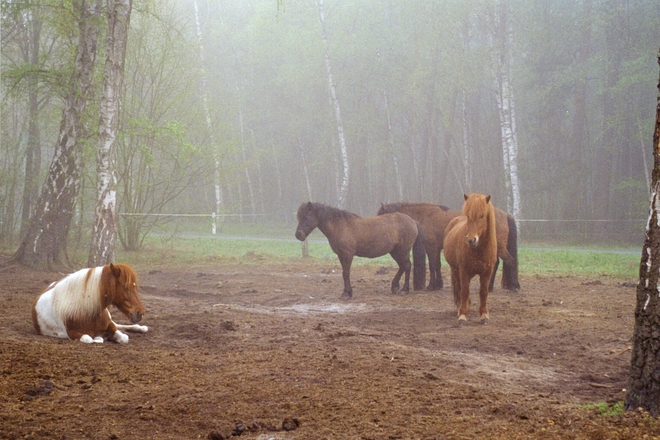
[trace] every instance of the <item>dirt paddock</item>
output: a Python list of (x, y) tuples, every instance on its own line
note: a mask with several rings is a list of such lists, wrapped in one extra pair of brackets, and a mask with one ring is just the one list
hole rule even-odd
[[(0, 438), (97, 439), (220, 439), (235, 436), (250, 439), (616, 439), (660, 438), (660, 421), (641, 412), (607, 415), (601, 413), (624, 399), (630, 355), (635, 287), (607, 277), (595, 282), (573, 277), (521, 277), (522, 291), (514, 294), (497, 288), (489, 297), (491, 323), (485, 326), (477, 323), (475, 285), (472, 294), (473, 307), (467, 326), (459, 327), (448, 287), (438, 292), (414, 292), (405, 296), (388, 293), (394, 268), (360, 265), (353, 269), (354, 298), (348, 302), (339, 301), (342, 285), (339, 265), (254, 263), (138, 272), (149, 333), (131, 334), (128, 345), (110, 343), (90, 345), (35, 335), (29, 309), (38, 292), (59, 276), (15, 266), (0, 267)], [(115, 310), (114, 317), (121, 322), (128, 322)]]

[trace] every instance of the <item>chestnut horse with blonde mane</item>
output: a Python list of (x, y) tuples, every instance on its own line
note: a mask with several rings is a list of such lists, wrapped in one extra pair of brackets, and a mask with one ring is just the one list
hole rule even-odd
[(479, 275), (479, 292), (480, 302), (479, 309), (480, 319), (483, 324), (487, 324), (489, 320), (487, 302), (489, 282), (497, 260), (497, 248), (495, 211), (489, 195), (474, 193), (469, 196), (464, 195), (465, 200), (461, 215), (453, 219), (446, 228), (444, 239), (444, 246), (445, 258), (451, 269), (452, 286), (455, 304), (458, 308), (459, 325), (466, 324), (470, 303), (470, 281), (475, 276)]
[[(129, 338), (122, 330), (144, 333), (148, 331), (148, 327), (136, 324), (142, 319), (145, 311), (138, 293), (137, 276), (131, 267), (126, 264), (111, 264), (104, 266), (79, 270), (50, 285), (34, 302), (32, 310), (33, 323), (37, 334), (80, 341), (86, 343), (103, 343), (104, 339), (113, 340), (119, 343), (127, 343)], [(134, 325), (122, 325), (114, 323), (107, 307), (113, 304), (132, 321)]]
[[(397, 213), (374, 217), (362, 217), (350, 212), (318, 203), (307, 202), (300, 205), (297, 214), (298, 224), (295, 235), (302, 242), (317, 227), (327, 238), (331, 248), (337, 255), (341, 264), (344, 287), (342, 299), (352, 299), (352, 287), (350, 281), (350, 269), (354, 256), (373, 258), (379, 257), (389, 253), (398, 264), (399, 269), (392, 281), (391, 288), (392, 293), (407, 293), (409, 289), (409, 282), (411, 267), (410, 255), (411, 249), (413, 254), (413, 286), (415, 290), (423, 290), (425, 281), (425, 255), (422, 232), (418, 223), (405, 214)], [(403, 287), (399, 290), (399, 280), (405, 274)]]
[[(403, 202), (399, 203), (382, 204), (378, 211), (378, 215), (395, 212), (402, 212), (417, 221), (421, 226), (425, 239), (425, 247), (429, 262), (430, 279), (427, 290), (438, 290), (443, 288), (443, 281), (441, 273), (441, 253), (443, 249), (444, 233), (447, 226), (452, 219), (462, 214), (460, 211), (450, 209), (445, 206), (431, 203), (410, 203)], [(514, 217), (501, 209), (495, 208), (498, 257), (489, 286), (489, 291), (493, 291), (495, 276), (499, 263), (500, 258), (503, 263), (501, 285), (503, 289), (515, 292), (521, 288), (518, 278), (517, 239), (517, 227)]]

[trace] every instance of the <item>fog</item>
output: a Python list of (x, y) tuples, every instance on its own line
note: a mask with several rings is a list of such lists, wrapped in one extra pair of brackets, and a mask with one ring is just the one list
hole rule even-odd
[[(543, 227), (626, 237), (640, 231), (647, 216), (660, 40), (660, 3), (655, 0), (607, 1), (442, 1), (312, 0), (196, 1), (134, 1), (127, 52), (117, 156), (118, 208), (124, 214), (220, 214), (252, 221), (290, 221), (300, 203), (310, 200), (336, 206), (364, 215), (375, 215), (381, 202), (424, 201), (460, 208), (465, 192), (489, 193), (496, 206), (514, 214), (524, 232)], [(26, 19), (3, 15), (2, 146), (0, 150), (0, 221), (5, 234), (15, 234), (20, 218), (29, 105), (18, 72), (29, 64)], [(48, 170), (62, 107), (61, 85), (42, 78), (39, 91), (40, 183)], [(40, 64), (41, 69), (63, 72), (69, 42), (56, 25), (62, 17), (42, 16)], [(80, 199), (81, 213), (94, 204), (94, 143), (84, 154), (85, 182)], [(146, 217), (124, 217), (123, 227)], [(90, 106), (90, 122), (98, 120)]]

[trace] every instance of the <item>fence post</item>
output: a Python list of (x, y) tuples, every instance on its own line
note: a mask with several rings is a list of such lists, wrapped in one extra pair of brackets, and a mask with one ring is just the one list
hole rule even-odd
[(216, 212), (213, 212), (211, 216), (212, 218), (212, 235), (216, 235), (217, 227), (217, 219)]
[(302, 254), (303, 258), (308, 257), (309, 257), (308, 242), (307, 238), (305, 238), (301, 245), (302, 247)]

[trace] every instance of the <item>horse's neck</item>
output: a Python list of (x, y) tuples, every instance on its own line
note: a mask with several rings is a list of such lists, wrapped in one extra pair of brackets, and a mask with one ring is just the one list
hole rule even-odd
[(487, 233), (489, 242), (494, 243), (496, 246), (497, 241), (496, 232), (496, 216), (494, 208), (491, 206), (489, 211), (488, 220), (488, 224)]

